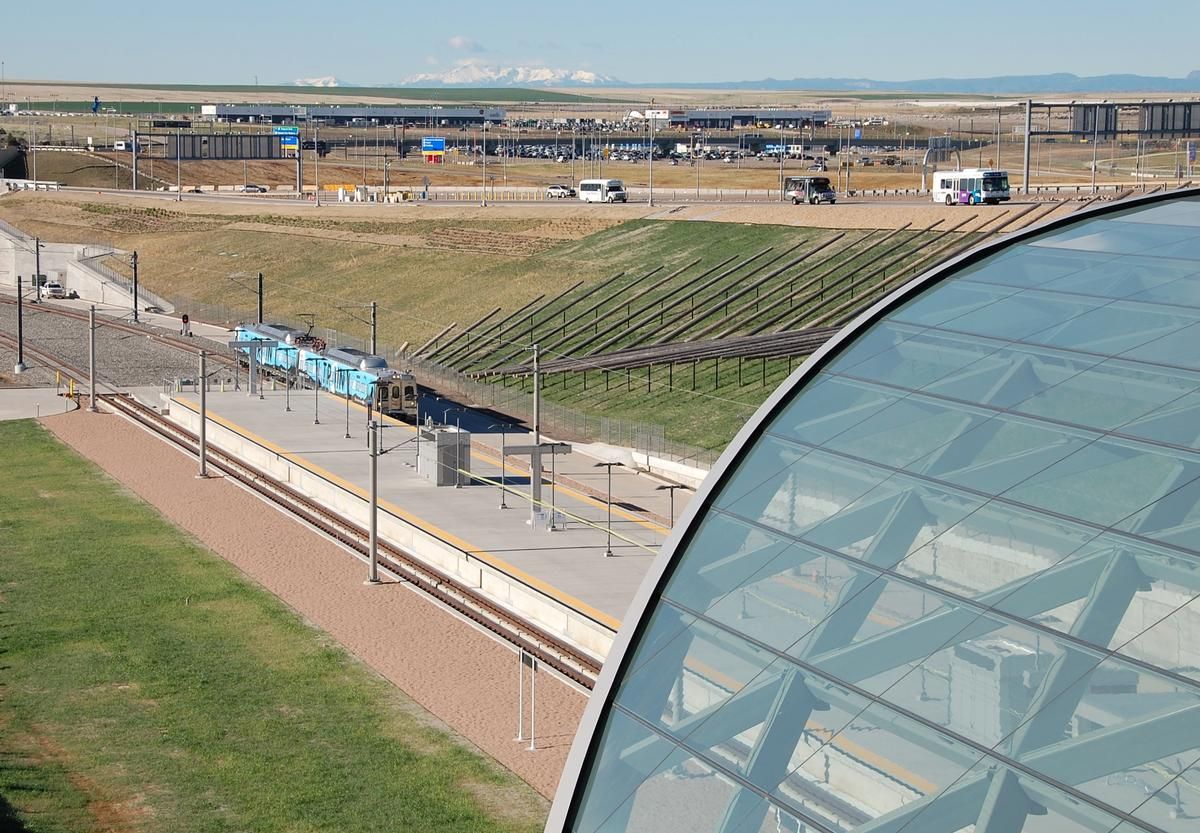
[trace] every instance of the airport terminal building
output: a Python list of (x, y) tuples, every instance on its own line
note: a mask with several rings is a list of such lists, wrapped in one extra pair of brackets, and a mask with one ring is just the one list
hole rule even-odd
[(741, 432), (690, 506), (640, 590), (584, 716), (546, 829), (555, 833), (812, 833), (1185, 833), (1200, 825), (1200, 189), (1113, 203), (980, 248), (924, 275), (869, 309), (794, 374)]

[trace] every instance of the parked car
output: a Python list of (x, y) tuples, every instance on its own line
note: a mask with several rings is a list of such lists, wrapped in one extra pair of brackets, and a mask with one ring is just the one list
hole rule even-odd
[(67, 292), (63, 285), (57, 281), (52, 280), (45, 284), (43, 291), (47, 298), (58, 299), (63, 299), (67, 297)]
[(267, 193), (267, 187), (255, 184), (245, 184), (241, 190), (245, 193)]
[(546, 193), (547, 198), (572, 198), (577, 196), (576, 189), (567, 185), (557, 184), (547, 186)]

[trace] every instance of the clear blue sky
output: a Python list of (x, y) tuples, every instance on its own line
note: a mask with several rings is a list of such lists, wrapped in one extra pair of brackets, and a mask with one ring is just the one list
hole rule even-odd
[(330, 75), (351, 83), (389, 83), (417, 73), (444, 71), (465, 60), (500, 66), (539, 66), (589, 70), (630, 82), (720, 81), (804, 77), (863, 77), (883, 80), (1072, 72), (1083, 76), (1116, 72), (1179, 77), (1200, 66), (1195, 40), (1200, 9), (1196, 0), (1149, 0), (1136, 4), (1106, 0), (1018, 0), (932, 3), (864, 0), (842, 3), (718, 0), (629, 2), (505, 0), (443, 2), (263, 0), (135, 3), (58, 0), (52, 3), (6, 3), (0, 14), (0, 56), (7, 78), (182, 83), (287, 83), (294, 79)]

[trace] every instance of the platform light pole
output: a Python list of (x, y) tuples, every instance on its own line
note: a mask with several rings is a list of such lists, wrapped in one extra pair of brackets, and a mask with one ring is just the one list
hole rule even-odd
[[(290, 366), (285, 366), (285, 412), (291, 412), (290, 403), (290, 388), (292, 385), (292, 374)], [(295, 347), (279, 347), (279, 351), (290, 351), (298, 354), (299, 349)]]
[(607, 535), (605, 557), (612, 557), (611, 539), (612, 535), (611, 526), (612, 514), (611, 516), (612, 500), (612, 476), (611, 472), (613, 467), (623, 465), (619, 462), (601, 462), (594, 464), (594, 467), (604, 467), (607, 471), (607, 481), (606, 504), (607, 512), (606, 531)]
[(345, 439), (351, 439), (350, 426), (350, 403), (349, 380), (349, 374), (353, 372), (353, 368), (336, 368), (335, 373), (344, 374), (344, 380), (345, 390), (344, 394), (345, 402)]
[(686, 488), (683, 484), (668, 484), (666, 485), (660, 485), (656, 487), (656, 491), (661, 491), (665, 490), (669, 491), (670, 499), (670, 526), (673, 527), (674, 523), (675, 509), (674, 511), (675, 502), (674, 495), (676, 490)]
[(499, 423), (488, 426), (489, 431), (495, 428), (500, 428), (502, 435), (501, 462), (500, 491), (500, 501), (499, 508), (504, 509), (508, 508), (506, 502), (506, 438), (508, 423)]
[(462, 488), (461, 479), (461, 452), (462, 448), (461, 437), (461, 414), (467, 410), (465, 407), (449, 408), (443, 412), (442, 418), (444, 422), (450, 413), (456, 413), (456, 435), (455, 439), (456, 445), (456, 469), (455, 488), (458, 489)]
[(532, 348), (533, 355), (532, 364), (533, 398), (533, 446), (530, 469), (531, 477), (531, 514), (530, 523), (532, 528), (536, 528), (541, 512), (541, 441), (540, 420), (541, 402), (540, 381), (540, 352), (538, 343), (533, 343)]
[[(320, 383), (319, 378), (314, 377), (313, 381), (314, 385), (314, 425), (319, 425), (319, 403)], [(314, 371), (320, 361), (324, 360), (319, 357), (311, 357), (306, 360), (306, 364), (310, 363), (314, 366)]]

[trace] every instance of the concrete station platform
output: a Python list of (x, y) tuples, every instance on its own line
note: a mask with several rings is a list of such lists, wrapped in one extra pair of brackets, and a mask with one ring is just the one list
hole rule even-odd
[[(501, 431), (472, 433), (471, 471), (486, 481), (463, 481), (463, 487), (438, 487), (416, 471), (415, 428), (389, 418), (383, 431), (379, 468), (380, 536), (436, 562), (448, 556), (439, 547), (461, 551), (490, 572), (503, 575), (606, 629), (614, 631), (668, 532), (667, 524), (647, 515), (669, 517), (669, 492), (656, 489), (663, 482), (619, 467), (613, 469), (612, 557), (606, 557), (607, 474), (595, 459), (577, 451), (556, 457), (554, 469), (560, 479), (553, 491), (557, 531), (531, 526), (529, 473), (513, 466), (519, 459), (510, 455), (505, 480), (507, 509), (500, 509)], [(293, 483), (309, 492), (324, 489), (329, 501), (353, 516), (365, 512), (369, 473), (365, 408), (350, 402), (347, 439), (346, 400), (325, 392), (292, 390), (289, 413), (284, 392), (267, 385), (262, 399), (242, 391), (209, 390), (209, 442), (254, 463), (255, 455)], [(166, 396), (172, 419), (194, 428), (198, 421), (198, 393), (186, 392)], [(529, 602), (550, 628), (564, 612), (539, 609), (546, 598), (532, 602), (503, 598), (515, 608)], [(603, 657), (610, 633), (596, 641), (596, 633), (580, 640)], [(551, 502), (549, 455), (544, 456), (543, 502)], [(681, 513), (692, 492), (682, 489), (675, 492), (675, 517)], [(529, 434), (507, 430), (508, 445), (532, 442)], [(621, 504), (641, 507), (650, 513), (632, 511)], [(480, 586), (498, 577), (485, 578), (480, 568)]]

